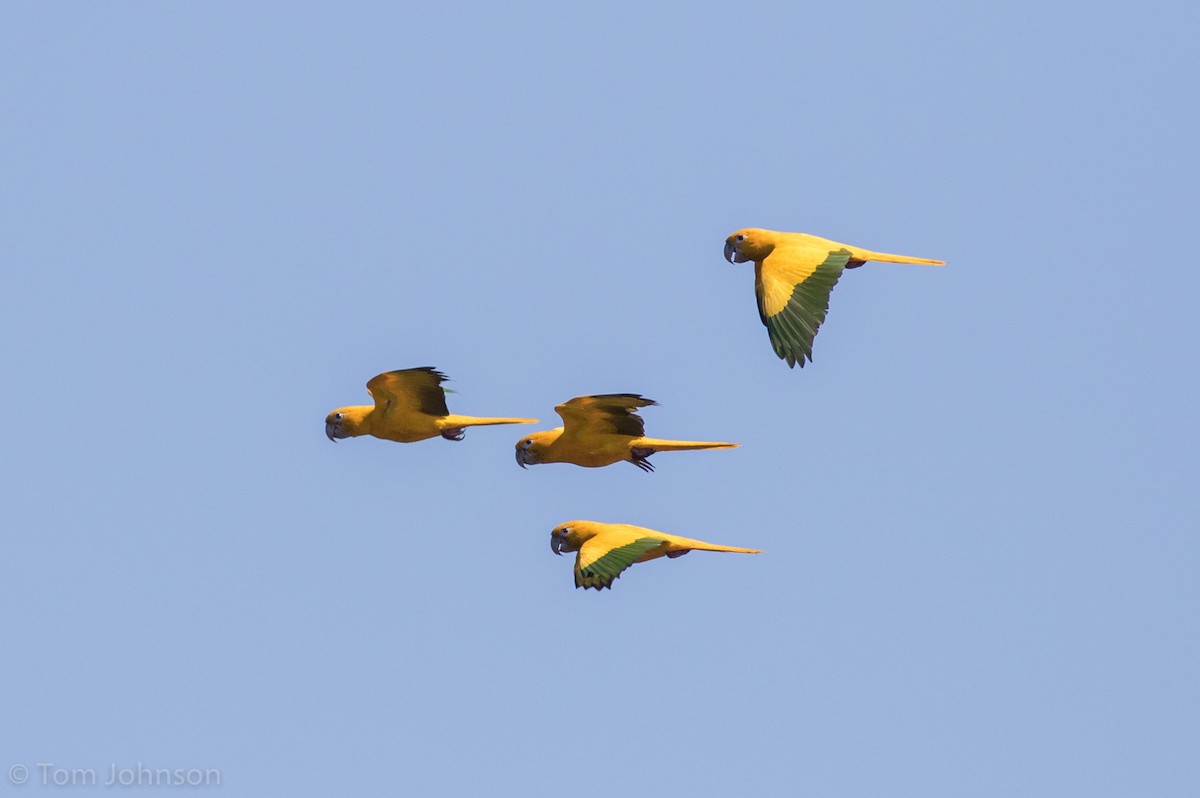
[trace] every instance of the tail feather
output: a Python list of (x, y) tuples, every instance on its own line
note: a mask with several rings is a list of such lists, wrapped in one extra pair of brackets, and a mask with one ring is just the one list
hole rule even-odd
[(738, 547), (725, 546), (713, 544), (705, 544), (703, 545), (692, 547), (696, 550), (700, 550), (720, 552), (739, 553), (744, 553), (751, 554), (762, 553), (762, 550), (758, 550), (746, 548)]
[(860, 253), (855, 253), (855, 258), (870, 261), (913, 264), (938, 266), (945, 265), (945, 261), (870, 251), (863, 251)]
[(702, 541), (673, 535), (668, 539), (673, 545), (690, 550), (694, 550), (751, 554), (762, 553), (762, 550), (738, 547), (727, 546), (709, 543)]
[(454, 427), (462, 427), (492, 425), (509, 424), (530, 424), (537, 423), (538, 419), (524, 418), (501, 418), (458, 416), (448, 416), (447, 419)]
[(654, 451), (677, 451), (711, 449), (721, 449), (736, 448), (741, 445), (737, 443), (683, 441), (643, 438), (632, 441), (632, 447), (640, 449), (650, 449)]

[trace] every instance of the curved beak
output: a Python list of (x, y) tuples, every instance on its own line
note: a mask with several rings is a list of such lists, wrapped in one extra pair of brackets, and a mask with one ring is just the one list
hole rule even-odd
[(724, 256), (727, 261), (734, 264), (747, 262), (748, 258), (740, 253), (734, 245), (727, 241), (724, 247)]
[(327, 422), (325, 426), (325, 433), (331, 442), (337, 442), (337, 438), (334, 433), (336, 426), (328, 422)]
[(523, 456), (523, 450), (518, 446), (515, 451), (515, 455), (517, 464), (524, 470), (526, 466)]
[(562, 554), (561, 550), (562, 544), (562, 540), (556, 535), (552, 534), (550, 544), (551, 548), (555, 555), (561, 556)]

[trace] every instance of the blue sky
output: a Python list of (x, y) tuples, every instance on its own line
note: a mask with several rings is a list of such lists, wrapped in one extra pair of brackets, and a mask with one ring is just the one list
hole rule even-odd
[[(110, 767), (219, 768), (223, 795), (1194, 795), (1200, 788), (1195, 300), (1200, 281), (1191, 259), (1198, 207), (1196, 11), (1181, 4), (1100, 7), (1074, 3), (566, 4), (16, 3), (0, 8), (0, 255), (6, 275), (0, 326), (8, 435), (4, 463), (0, 765), (27, 767), (30, 781), (0, 791), (42, 795), (40, 763), (107, 774)], [(658, 472), (513, 464), (517, 428), (470, 429), (464, 442), (326, 441), (322, 418), (334, 407), (366, 401), (365, 381), (382, 370), (430, 365), (450, 375), (454, 412), (537, 417), (555, 426), (554, 404), (584, 392), (639, 392), (661, 402), (644, 413), (652, 436), (741, 441), (739, 450), (657, 456)], [(754, 308), (751, 270), (722, 260), (723, 237), (742, 226), (804, 231), (869, 248), (948, 260), (946, 269), (871, 263), (841, 279), (809, 368), (790, 370), (774, 356)], [(766, 552), (754, 557), (701, 554), (636, 566), (603, 595), (573, 589), (569, 562), (550, 554), (548, 530), (571, 518), (624, 522)]]

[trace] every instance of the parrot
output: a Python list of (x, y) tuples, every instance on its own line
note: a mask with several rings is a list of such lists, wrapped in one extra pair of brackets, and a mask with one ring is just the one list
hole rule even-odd
[(724, 250), (725, 259), (731, 263), (755, 262), (755, 289), (760, 317), (767, 330), (776, 355), (792, 367), (812, 361), (813, 340), (827, 313), (830, 293), (845, 269), (858, 268), (868, 261), (944, 266), (943, 261), (876, 252), (805, 234), (746, 228), (733, 233), (726, 238)]
[(644, 438), (644, 422), (636, 410), (658, 403), (637, 394), (624, 393), (578, 396), (558, 405), (555, 409), (564, 422), (564, 427), (532, 433), (518, 441), (515, 448), (516, 462), (522, 467), (543, 463), (571, 463), (586, 467), (604, 467), (620, 461), (627, 461), (647, 472), (655, 470), (648, 459), (654, 452), (703, 449), (736, 448), (738, 443), (679, 441)]
[(374, 406), (348, 406), (332, 411), (326, 418), (326, 434), (330, 441), (363, 435), (404, 443), (419, 441), (438, 436), (455, 441), (463, 440), (466, 427), (484, 425), (537, 423), (537, 419), (523, 418), (482, 418), (449, 414), (442, 384), (448, 377), (431, 367), (419, 367), (381, 373), (369, 380), (366, 387), (375, 402)]
[(760, 550), (723, 546), (660, 532), (639, 526), (576, 520), (557, 525), (551, 532), (551, 549), (556, 554), (577, 552), (574, 574), (576, 588), (611, 589), (613, 581), (626, 569), (634, 564), (665, 556), (675, 558), (696, 550), (757, 554)]

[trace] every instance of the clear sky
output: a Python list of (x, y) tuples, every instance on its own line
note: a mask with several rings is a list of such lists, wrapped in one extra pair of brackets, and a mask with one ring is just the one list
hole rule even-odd
[[(111, 768), (219, 769), (222, 795), (1179, 796), (1200, 794), (1200, 543), (1198, 539), (1196, 238), (1200, 188), (1195, 6), (1183, 3), (498, 3), (8, 2), (0, 10), (0, 331), (6, 435), (1, 516), (0, 794), (48, 795), (50, 767), (94, 771), (102, 789)], [(364, 383), (377, 372), (428, 364), (451, 376), (450, 409), (464, 414), (534, 416), (555, 427), (554, 404), (581, 393), (638, 392), (661, 402), (644, 414), (653, 436), (741, 441), (739, 450), (657, 455), (658, 472), (513, 464), (517, 427), (471, 429), (463, 442), (326, 441), (322, 419), (335, 406), (367, 402)], [(945, 269), (873, 263), (842, 277), (809, 367), (791, 370), (774, 356), (754, 306), (752, 269), (722, 260), (723, 237), (744, 225), (808, 232), (869, 248), (950, 261)], [(704, 554), (637, 565), (604, 594), (574, 590), (569, 560), (551, 555), (549, 529), (572, 518), (631, 523), (765, 552), (758, 556)]]

